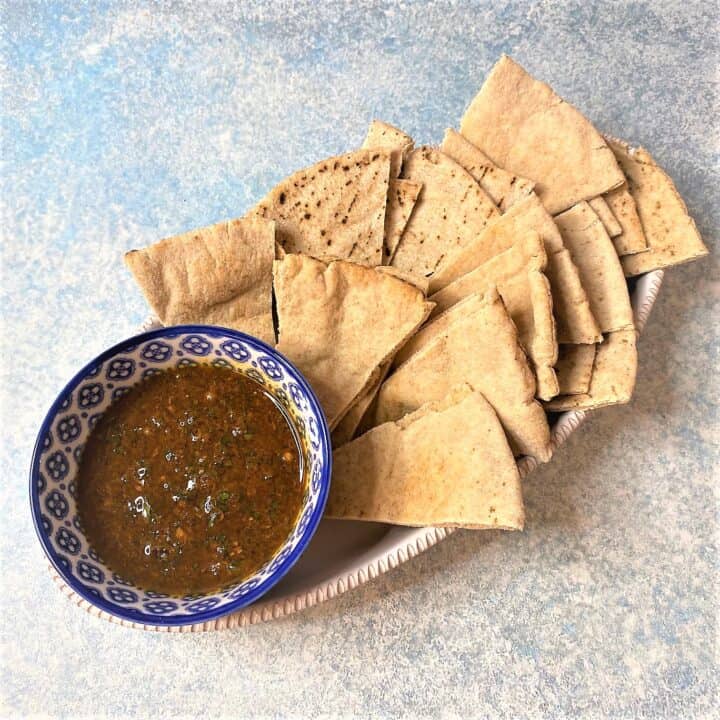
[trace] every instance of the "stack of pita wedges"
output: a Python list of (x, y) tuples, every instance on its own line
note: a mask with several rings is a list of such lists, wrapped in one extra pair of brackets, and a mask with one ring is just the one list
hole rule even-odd
[(167, 239), (126, 255), (126, 261), (162, 324), (207, 323), (239, 329), (272, 344), (293, 361), (311, 383), (326, 413), (336, 451), (327, 516), (401, 524), (520, 529), (525, 521), (517, 457), (547, 461), (553, 452), (547, 412), (592, 409), (630, 401), (637, 367), (636, 333), (626, 278), (691, 260), (708, 253), (673, 183), (647, 152), (601, 135), (581, 113), (508, 57), (500, 58), (455, 130), (449, 129), (438, 147), (416, 146), (411, 136), (388, 124), (374, 120), (360, 149), (327, 159), (287, 177), (242, 218)]

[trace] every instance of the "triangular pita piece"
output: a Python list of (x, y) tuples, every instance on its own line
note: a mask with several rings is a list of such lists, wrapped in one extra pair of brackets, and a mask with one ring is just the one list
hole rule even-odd
[(620, 185), (625, 180), (612, 153), (601, 135), (579, 111), (560, 97), (546, 84), (535, 79), (509, 57), (503, 56), (493, 68), (478, 94), (472, 101), (461, 122), (460, 132), (498, 165), (506, 170), (535, 182), (535, 190), (550, 214), (556, 214), (583, 200), (588, 200)]
[(392, 265), (401, 269), (425, 275), (433, 273), (445, 257), (470, 243), (491, 218), (499, 216), (499, 211), (470, 174), (456, 162), (436, 149), (424, 146), (410, 152), (403, 166), (403, 178), (422, 183), (423, 187), (392, 260)]
[(243, 331), (271, 344), (275, 341), (272, 314), (272, 266), (275, 255), (275, 228), (274, 223), (260, 219), (242, 219), (219, 223), (160, 241), (144, 249), (130, 251), (125, 256), (125, 261), (153, 310), (163, 325), (171, 325), (193, 323), (219, 325)]
[(619, 256), (641, 253), (647, 250), (647, 243), (634, 200), (627, 187), (627, 182), (623, 185), (609, 192), (604, 196), (607, 203), (621, 227), (621, 234), (613, 238), (613, 243)]
[(519, 473), (501, 426), (492, 408), (480, 393), (460, 388), (443, 401), (427, 404), (398, 421), (384, 424), (337, 450), (333, 458), (333, 479), (325, 513), (330, 518), (373, 521), (412, 526), (448, 526), (499, 529), (523, 529), (524, 513)]
[(520, 199), (530, 194), (534, 187), (534, 182), (515, 175), (495, 165), (482, 151), (453, 129), (447, 129), (443, 141), (440, 146), (440, 150), (452, 158), (461, 165), (469, 172), (503, 213)]
[(559, 395), (574, 395), (587, 393), (589, 389), (597, 346), (593, 344), (579, 345), (560, 345), (558, 359), (555, 368), (559, 385)]
[(643, 148), (632, 149), (626, 143), (612, 139), (607, 139), (627, 177), (629, 190), (635, 201), (649, 249), (647, 252), (622, 258), (622, 263), (625, 274), (631, 276), (686, 262), (705, 255), (708, 251), (699, 234), (697, 228), (672, 180)]
[(473, 293), (485, 294), (491, 287), (495, 286), (509, 314), (517, 328), (520, 341), (530, 358), (537, 380), (537, 396), (543, 399), (549, 399), (558, 393), (558, 383), (553, 368), (557, 359), (558, 346), (555, 335), (555, 325), (552, 312), (552, 300), (549, 283), (543, 273), (547, 263), (547, 256), (540, 236), (533, 232), (519, 238), (513, 246), (448, 285), (429, 298), (437, 304), (432, 315), (441, 313)]
[(578, 271), (564, 246), (561, 236), (553, 220), (534, 193), (520, 200), (501, 217), (490, 222), (486, 227), (471, 243), (448, 258), (430, 279), (430, 292), (435, 292), (489, 259), (511, 247), (516, 240), (530, 232), (537, 232), (542, 237), (548, 257), (547, 277), (550, 283), (559, 342), (584, 343), (593, 343), (601, 340), (602, 336), (591, 311), (587, 296), (582, 286)]
[(332, 447), (338, 447), (352, 440), (366, 412), (372, 403), (392, 364), (388, 361), (377, 368), (368, 386), (354, 402), (332, 432)]
[(485, 296), (473, 295), (462, 301), (463, 313), (459, 310), (445, 331), (402, 364), (382, 385), (377, 400), (375, 424), (396, 420), (420, 407), (424, 402), (445, 399), (456, 385), (467, 382), (482, 393), (494, 408), (509, 437), (514, 452), (519, 455), (531, 455), (542, 461), (548, 460), (551, 453), (549, 429), (544, 412), (535, 399), (535, 378), (517, 336), (517, 330), (494, 287)]
[(411, 137), (399, 129), (387, 123), (377, 120), (373, 120), (370, 125), (365, 139), (362, 146), (363, 149), (381, 148), (390, 151), (391, 159), (390, 177), (395, 178), (399, 177), (404, 159), (414, 146), (414, 142)]
[(390, 154), (387, 150), (374, 149), (358, 151), (327, 159), (294, 173), (276, 186), (249, 214), (275, 220), (277, 227), (276, 241), (286, 253), (304, 253), (315, 257), (331, 256), (373, 266), (381, 264), (386, 203), (390, 169)]
[(620, 262), (612, 242), (598, 217), (586, 202), (581, 202), (569, 210), (557, 216), (555, 220), (564, 242), (578, 268), (583, 286), (587, 293), (592, 311), (603, 333), (633, 327), (633, 315), (627, 286)]
[(387, 265), (391, 262), (406, 226), (412, 213), (422, 188), (422, 184), (410, 180), (392, 179), (389, 185), (385, 222), (383, 252), (383, 264)]
[(589, 390), (584, 394), (559, 396), (544, 404), (548, 411), (589, 410), (610, 405), (627, 403), (631, 399), (634, 388), (637, 368), (636, 334), (634, 329), (628, 329), (607, 334), (603, 343), (596, 346), (597, 347)]
[(369, 384), (377, 367), (391, 359), (402, 344), (426, 319), (433, 305), (426, 301), (421, 291), (402, 281), (374, 269), (348, 262), (336, 261), (328, 265), (307, 256), (289, 254), (274, 265), (274, 285), (279, 327), (278, 350), (287, 356), (303, 373), (317, 394), (332, 430), (352, 404)]
[(619, 236), (622, 232), (622, 228), (612, 212), (604, 196), (599, 196), (588, 201), (588, 203), (600, 220), (611, 239)]

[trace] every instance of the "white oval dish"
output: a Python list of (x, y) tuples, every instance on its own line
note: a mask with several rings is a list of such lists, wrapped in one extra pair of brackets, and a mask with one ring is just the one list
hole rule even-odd
[[(371, 523), (323, 520), (303, 556), (283, 580), (257, 603), (233, 614), (208, 622), (182, 626), (164, 626), (136, 623), (120, 619), (99, 609), (75, 593), (50, 565), (52, 576), (67, 597), (93, 615), (127, 627), (164, 632), (188, 633), (242, 627), (289, 615), (333, 598), (364, 583), (420, 554), (454, 532), (454, 528), (410, 528)], [(657, 270), (635, 279), (631, 297), (637, 332), (642, 331), (658, 295), (665, 271)], [(586, 412), (572, 411), (561, 414), (552, 429), (553, 448), (559, 447), (584, 421)], [(531, 458), (523, 458), (519, 465), (521, 475), (526, 476), (538, 464)], [(142, 331), (160, 326), (150, 318), (143, 326)]]

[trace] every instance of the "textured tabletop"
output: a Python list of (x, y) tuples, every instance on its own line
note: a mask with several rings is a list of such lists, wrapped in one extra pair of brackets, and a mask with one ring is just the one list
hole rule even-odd
[[(1, 154), (2, 470), (0, 557), (0, 717), (44, 714), (63, 717), (302, 716), (709, 717), (718, 698), (718, 325), (718, 186), (718, 16), (709, 2), (540, 3), (92, 2), (0, 0), (2, 150)], [(674, 178), (714, 256), (670, 272), (640, 344), (640, 370), (633, 404), (598, 412), (525, 486), (528, 525), (524, 533), (459, 532), (426, 554), (338, 600), (281, 621), (224, 633), (166, 636), (118, 628), (76, 609), (53, 585), (30, 521), (26, 477), (35, 433), (50, 402), (75, 369), (111, 343), (132, 334), (148, 310), (122, 263), (123, 251), (173, 233), (240, 214), (287, 172), (359, 145), (373, 116), (400, 125), (421, 142), (437, 142), (457, 120), (500, 53), (509, 53), (589, 115), (601, 129), (647, 147)]]

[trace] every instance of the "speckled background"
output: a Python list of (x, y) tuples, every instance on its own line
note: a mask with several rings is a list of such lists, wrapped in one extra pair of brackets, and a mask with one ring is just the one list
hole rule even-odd
[(74, 369), (113, 342), (133, 333), (148, 310), (121, 263), (122, 251), (170, 234), (241, 213), (271, 185), (294, 168), (358, 145), (373, 115), (401, 125), (421, 141), (436, 141), (457, 119), (501, 51), (509, 52), (589, 114), (602, 129), (646, 145), (673, 175), (708, 244), (716, 245), (719, 224), (717, 13), (708, 2), (558, 3), (415, 3), (31, 2), (4, 0), (1, 5), (2, 205), (2, 473), (0, 555), (0, 715), (108, 716), (347, 716), (709, 717), (718, 698), (718, 340), (720, 279), (716, 257), (671, 271), (640, 346), (641, 366), (633, 405), (599, 412), (526, 486), (528, 521), (523, 535), (461, 532), (415, 561), (336, 601), (282, 621), (227, 633), (168, 637), (117, 628), (75, 609), (54, 587), (31, 526), (25, 476), (35, 432), (48, 405)]

